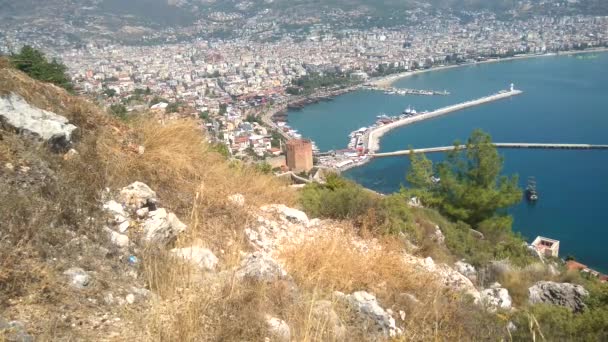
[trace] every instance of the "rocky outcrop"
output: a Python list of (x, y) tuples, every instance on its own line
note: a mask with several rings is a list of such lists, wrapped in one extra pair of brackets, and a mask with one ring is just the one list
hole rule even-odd
[(566, 307), (570, 309), (574, 312), (579, 312), (585, 309), (584, 298), (589, 295), (588, 291), (582, 286), (568, 283), (558, 283), (550, 281), (541, 281), (529, 288), (529, 303), (534, 304), (543, 303), (557, 305)]
[(236, 274), (237, 278), (242, 279), (247, 279), (262, 282), (271, 282), (287, 278), (287, 273), (280, 264), (279, 264), (267, 254), (262, 252), (255, 252), (250, 254), (249, 254), (243, 259), (239, 268), (237, 269)]
[(203, 270), (209, 271), (213, 271), (215, 270), (219, 260), (210, 250), (202, 247), (192, 246), (193, 247), (180, 248), (176, 248), (171, 250), (172, 255), (185, 260), (189, 262)]
[(77, 127), (69, 123), (68, 119), (60, 115), (32, 106), (28, 103), (19, 95), (12, 93), (10, 95), (0, 96), (0, 125), (7, 126), (21, 133), (28, 134), (39, 138), (48, 143), (51, 148), (56, 151), (67, 151), (72, 143), (72, 136)]
[[(156, 193), (148, 186), (141, 182), (135, 182), (121, 189), (117, 200), (108, 200), (103, 205), (103, 209), (109, 214), (111, 218), (108, 223), (114, 228), (107, 227), (106, 230), (109, 234), (110, 241), (115, 245), (122, 248), (130, 246), (129, 236), (137, 236), (134, 242), (156, 243), (162, 245), (166, 245), (174, 241), (176, 237), (187, 229), (187, 226), (178, 219), (176, 215), (163, 208), (157, 208), (157, 200)], [(141, 228), (134, 234), (127, 232), (132, 227)]]
[(507, 310), (512, 308), (512, 299), (507, 289), (503, 288), (499, 283), (494, 283), (490, 288), (482, 290), (480, 293), (480, 303), (488, 308), (488, 310), (493, 312), (497, 309), (503, 309)]
[(432, 274), (441, 285), (457, 291), (463, 291), (478, 299), (480, 295), (479, 292), (474, 285), (471, 280), (459, 272), (444, 264), (437, 264), (429, 257), (422, 259), (405, 253), (404, 258), (405, 263), (411, 264), (422, 270)]
[[(349, 295), (339, 292), (335, 292), (334, 295), (339, 299), (343, 301), (354, 310), (366, 321), (372, 322), (373, 326), (369, 329), (372, 333), (376, 332), (387, 337), (394, 337), (402, 334), (402, 330), (396, 326), (395, 319), (385, 310), (380, 306), (375, 296), (374, 295), (364, 291), (359, 291)], [(366, 322), (361, 322), (364, 327)]]

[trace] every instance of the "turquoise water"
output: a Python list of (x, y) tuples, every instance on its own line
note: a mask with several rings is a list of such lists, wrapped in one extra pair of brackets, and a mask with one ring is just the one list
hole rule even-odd
[[(394, 116), (410, 104), (418, 110), (429, 110), (487, 95), (506, 88), (512, 81), (524, 94), (508, 99), (468, 109), (392, 131), (381, 139), (381, 151), (387, 151), (449, 145), (457, 139), (463, 141), (478, 127), (490, 133), (496, 142), (531, 142), (608, 144), (608, 53), (600, 53), (597, 58), (581, 60), (571, 56), (557, 56), (475, 65), (420, 74), (398, 81), (395, 86), (450, 91), (450, 96), (400, 96), (371, 91), (359, 91), (341, 96), (331, 102), (320, 103), (289, 113), (289, 123), (304, 135), (316, 141), (321, 150), (344, 148), (348, 142), (347, 133), (372, 123), (381, 111)], [(582, 262), (603, 271), (608, 271), (608, 251), (604, 245), (608, 238), (608, 151), (534, 150), (499, 150), (505, 159), (505, 174), (519, 174), (522, 189), (528, 176), (536, 176), (540, 199), (533, 207), (523, 202), (510, 210), (515, 219), (514, 228), (530, 240), (539, 235), (561, 240), (560, 256), (573, 254)], [(384, 193), (396, 191), (404, 181), (409, 163), (406, 157), (376, 159), (365, 166), (351, 170), (345, 175), (365, 186)], [(430, 158), (436, 161), (444, 157), (440, 154), (431, 154)]]

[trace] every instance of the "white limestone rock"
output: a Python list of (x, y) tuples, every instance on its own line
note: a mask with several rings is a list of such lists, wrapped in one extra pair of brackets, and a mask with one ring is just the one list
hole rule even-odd
[(89, 286), (91, 282), (91, 278), (89, 274), (81, 268), (76, 267), (72, 267), (63, 273), (65, 275), (69, 277), (70, 285), (74, 288), (79, 289), (83, 289)]
[(474, 282), (477, 280), (477, 271), (474, 266), (463, 261), (457, 261), (454, 265), (455, 269), (460, 273)]
[(488, 308), (488, 310), (493, 312), (497, 309), (503, 309), (508, 310), (512, 308), (512, 299), (507, 289), (503, 288), (500, 284), (496, 283), (489, 288), (482, 290), (480, 293), (480, 303)]
[(267, 254), (263, 252), (255, 252), (247, 255), (242, 261), (240, 266), (236, 272), (236, 277), (240, 279), (248, 279), (263, 282), (271, 282), (287, 278), (287, 273), (280, 264), (279, 264)]
[(346, 295), (340, 292), (334, 292), (335, 296), (343, 300), (362, 316), (362, 318), (368, 319), (375, 324), (376, 330), (386, 337), (395, 337), (402, 334), (402, 330), (396, 326), (395, 319), (385, 310), (380, 306), (375, 296), (365, 291), (359, 291), (349, 295)]
[(149, 217), (145, 220), (143, 225), (144, 235), (144, 241), (165, 244), (169, 243), (175, 239), (177, 235), (183, 232), (187, 229), (187, 226), (180, 221), (173, 213), (168, 213), (163, 207), (154, 211), (150, 212)]
[(136, 210), (136, 214), (139, 219), (143, 219), (147, 217), (149, 213), (149, 209), (146, 207), (144, 207)]
[(459, 272), (444, 264), (435, 264), (432, 258), (428, 257), (423, 259), (405, 253), (404, 258), (405, 262), (430, 273), (439, 281), (439, 283), (448, 288), (458, 291), (463, 291), (471, 295), (474, 299), (478, 300), (480, 296), (479, 292), (474, 285), (472, 281)]
[(293, 223), (298, 223), (307, 226), (309, 222), (307, 215), (303, 212), (299, 210), (292, 208), (286, 206), (281, 204), (271, 204), (273, 205), (262, 206), (261, 210), (265, 212), (273, 212), (278, 213), (288, 220)]
[(210, 271), (214, 271), (219, 261), (218, 259), (209, 249), (196, 246), (191, 247), (171, 249), (171, 253), (175, 256), (185, 260), (189, 262), (203, 270)]
[(22, 97), (14, 93), (7, 95), (0, 96), (0, 124), (5, 124), (23, 133), (31, 134), (49, 143), (52, 148), (58, 151), (64, 151), (68, 149), (71, 144), (73, 134), (77, 127), (69, 123), (68, 119), (60, 115), (32, 106)]
[(110, 230), (110, 241), (115, 245), (119, 247), (124, 248), (129, 246), (129, 237), (126, 235), (113, 231)]
[(442, 232), (439, 226), (437, 225), (436, 224), (434, 233), (432, 237), (433, 241), (435, 241), (437, 244), (442, 245), (445, 243), (445, 237)]
[(130, 221), (126, 220), (125, 221), (119, 224), (118, 228), (120, 233), (125, 233), (128, 229), (130, 226)]
[(122, 189), (120, 193), (120, 201), (124, 204), (129, 207), (134, 211), (143, 207), (148, 206), (154, 206), (157, 201), (156, 193), (148, 186), (144, 183), (137, 181)]

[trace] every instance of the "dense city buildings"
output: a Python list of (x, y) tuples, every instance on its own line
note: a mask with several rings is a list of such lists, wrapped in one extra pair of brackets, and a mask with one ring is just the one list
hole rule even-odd
[[(193, 39), (151, 43), (146, 37), (159, 36), (168, 37), (190, 30), (185, 28), (165, 29), (144, 35), (137, 45), (120, 43), (109, 38), (108, 34), (94, 34), (84, 43), (72, 43), (68, 38), (81, 32), (71, 26), (59, 27), (46, 25), (23, 28), (0, 23), (0, 52), (16, 51), (26, 43), (40, 48), (53, 57), (58, 57), (67, 65), (79, 92), (95, 95), (108, 106), (120, 104), (125, 106), (127, 111), (153, 110), (160, 114), (187, 116), (203, 119), (212, 139), (226, 145), (233, 156), (271, 157), (281, 152), (280, 140), (302, 137), (283, 121), (271, 122), (270, 115), (286, 110), (289, 104), (305, 95), (331, 90), (332, 84), (347, 88), (376, 77), (399, 72), (425, 69), (438, 66), (473, 62), (505, 57), (604, 47), (608, 46), (608, 17), (585, 15), (542, 15), (516, 16), (506, 19), (487, 11), (457, 13), (416, 9), (403, 12), (400, 24), (385, 27), (372, 25), (367, 27), (326, 23), (321, 20), (306, 20), (307, 29), (287, 30), (271, 23), (272, 11), (262, 11), (247, 21), (238, 13), (216, 11), (209, 14), (210, 25), (227, 25), (242, 20), (247, 22), (242, 26), (232, 25), (233, 36), (229, 39), (202, 35)], [(350, 13), (338, 16), (348, 22), (348, 16), (360, 17), (361, 13)], [(293, 24), (288, 17), (281, 17), (281, 23), (288, 26)], [(261, 39), (269, 31), (274, 39)], [(63, 30), (62, 35), (52, 30)]]
[(286, 158), (287, 166), (289, 170), (297, 173), (302, 172), (307, 172), (311, 170), (313, 166), (312, 145), (311, 141), (303, 139), (292, 139), (287, 142), (286, 147)]

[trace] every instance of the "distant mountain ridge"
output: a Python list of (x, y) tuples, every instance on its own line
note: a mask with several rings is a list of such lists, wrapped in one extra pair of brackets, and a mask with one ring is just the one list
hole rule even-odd
[(511, 10), (522, 11), (557, 9), (561, 7), (563, 12), (587, 12), (599, 15), (608, 13), (608, 1), (600, 0), (551, 0), (547, 1), (531, 0), (525, 2), (510, 0), (388, 0), (381, 1), (369, 0), (253, 0), (246, 1), (228, 0), (65, 0), (24, 0), (15, 1), (8, 0), (0, 0), (0, 17), (11, 16), (20, 16), (70, 14), (85, 14), (101, 16), (116, 16), (136, 19), (150, 24), (167, 25), (187, 25), (211, 12), (218, 11), (241, 13), (244, 17), (252, 17), (267, 8), (277, 12), (291, 15), (300, 11), (305, 12), (329, 10), (351, 11), (356, 10), (368, 15), (395, 15), (404, 10), (418, 8), (459, 11), (464, 10), (486, 10), (504, 12)]

